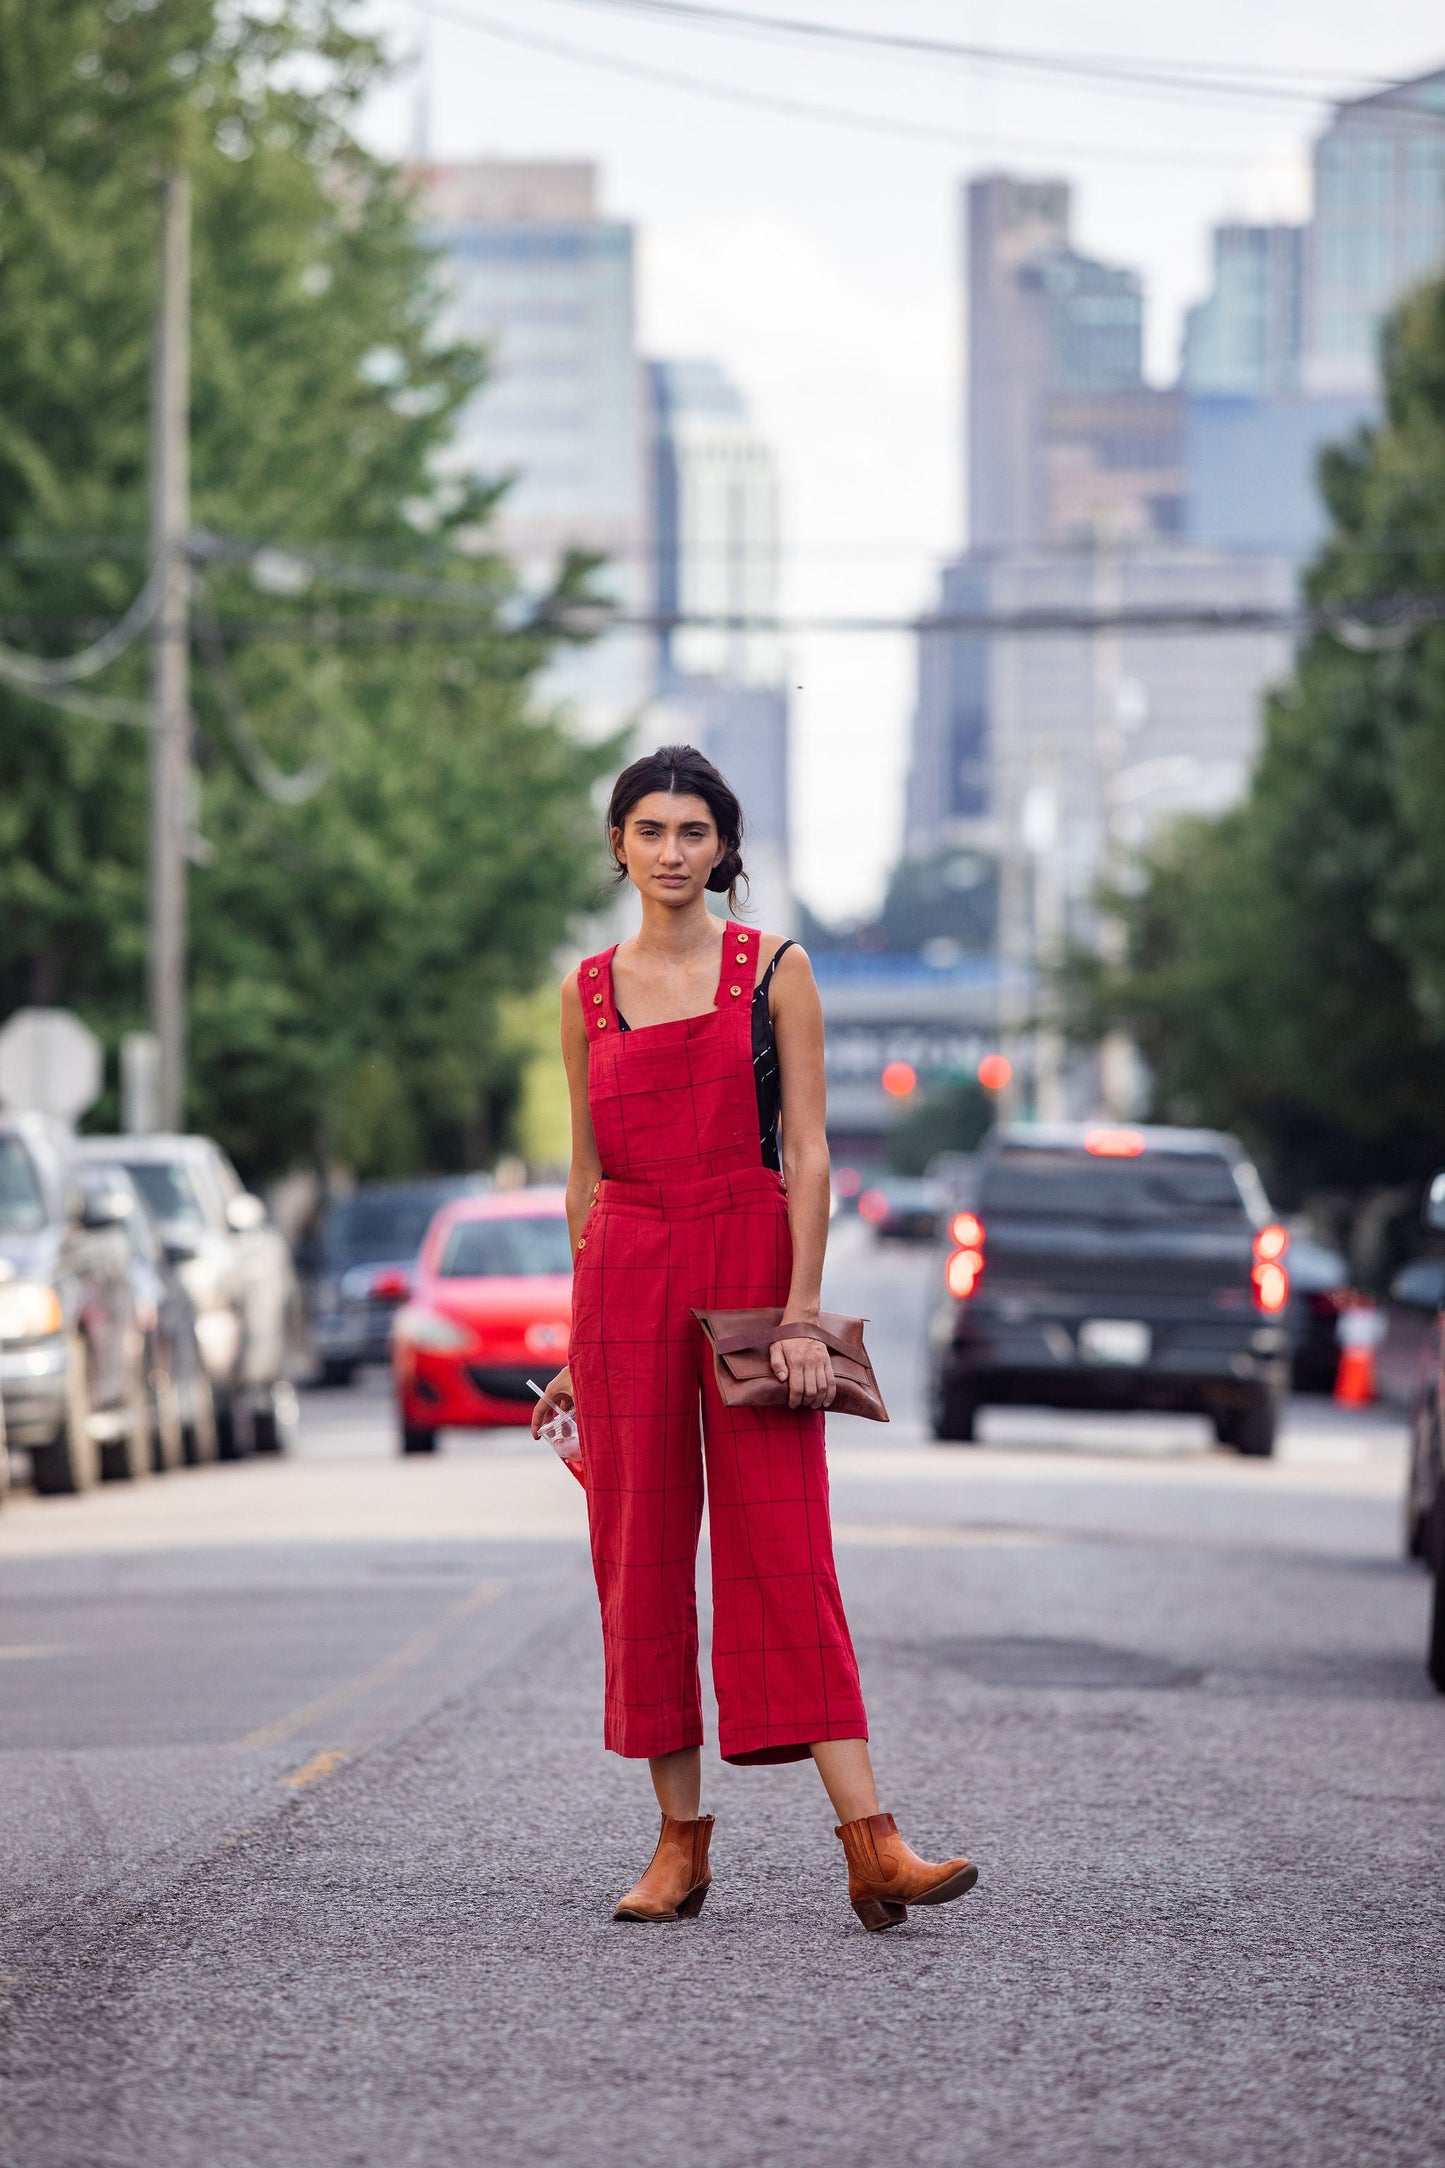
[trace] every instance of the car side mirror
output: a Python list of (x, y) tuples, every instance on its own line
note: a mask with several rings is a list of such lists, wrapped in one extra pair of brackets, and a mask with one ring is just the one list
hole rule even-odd
[(83, 1196), (79, 1214), (79, 1224), (88, 1231), (101, 1231), (125, 1224), (129, 1215), (129, 1201), (124, 1192), (116, 1190), (87, 1191)]
[(250, 1193), (243, 1193), (230, 1199), (226, 1206), (226, 1220), (231, 1230), (237, 1234), (252, 1232), (264, 1225), (266, 1220), (266, 1208), (261, 1199)]
[(1418, 1259), (1402, 1267), (1390, 1283), (1389, 1291), (1390, 1299), (1399, 1306), (1436, 1314), (1445, 1304), (1445, 1260)]
[(1433, 1231), (1445, 1232), (1445, 1169), (1433, 1175), (1428, 1186), (1423, 1207), (1423, 1223)]
[(163, 1235), (163, 1248), (167, 1262), (174, 1268), (192, 1261), (198, 1253), (199, 1237), (194, 1233), (179, 1229), (171, 1229)]

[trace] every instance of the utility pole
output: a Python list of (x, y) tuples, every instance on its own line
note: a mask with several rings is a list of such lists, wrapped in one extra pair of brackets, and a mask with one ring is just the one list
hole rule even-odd
[(149, 1022), (159, 1048), (155, 1119), (163, 1131), (183, 1124), (186, 1050), (186, 873), (190, 807), (189, 613), (188, 609), (190, 192), (188, 175), (178, 169), (162, 178), (159, 291), (153, 348), (150, 469), (150, 552), (152, 564), (166, 564), (171, 574), (151, 631), (151, 682), (148, 991)]

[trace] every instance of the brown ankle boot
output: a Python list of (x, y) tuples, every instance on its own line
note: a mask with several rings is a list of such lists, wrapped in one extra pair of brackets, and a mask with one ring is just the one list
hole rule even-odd
[(646, 1872), (615, 1908), (614, 1920), (656, 1922), (696, 1917), (703, 1906), (711, 1880), (708, 1853), (714, 1819), (711, 1815), (684, 1822), (663, 1814), (658, 1844)]
[(862, 1925), (873, 1931), (904, 1922), (908, 1905), (934, 1905), (948, 1902), (972, 1889), (978, 1878), (978, 1869), (964, 1857), (934, 1864), (919, 1858), (898, 1835), (893, 1815), (878, 1813), (835, 1828), (844, 1846), (849, 1868), (849, 1899)]

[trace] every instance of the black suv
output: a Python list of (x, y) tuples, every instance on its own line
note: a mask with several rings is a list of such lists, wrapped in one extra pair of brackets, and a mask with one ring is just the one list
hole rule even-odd
[(1291, 1348), (1286, 1232), (1274, 1220), (1257, 1174), (1234, 1138), (1214, 1132), (1152, 1127), (1019, 1124), (996, 1131), (979, 1152), (971, 1198), (950, 1214), (943, 1291), (930, 1327), (931, 1415), (936, 1438), (969, 1441), (983, 1405), (1009, 1403), (1085, 1409), (1194, 1411), (1211, 1417), (1219, 1440), (1248, 1455), (1270, 1455), (1288, 1382)]

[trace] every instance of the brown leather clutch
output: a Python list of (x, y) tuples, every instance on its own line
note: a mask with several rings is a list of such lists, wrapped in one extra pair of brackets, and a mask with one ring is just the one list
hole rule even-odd
[(782, 1308), (692, 1311), (712, 1346), (717, 1384), (725, 1406), (761, 1408), (788, 1407), (788, 1386), (771, 1371), (770, 1353), (773, 1343), (788, 1338), (821, 1339), (831, 1353), (836, 1389), (832, 1410), (886, 1423), (889, 1419), (863, 1340), (864, 1320), (823, 1312), (815, 1322), (782, 1324)]

